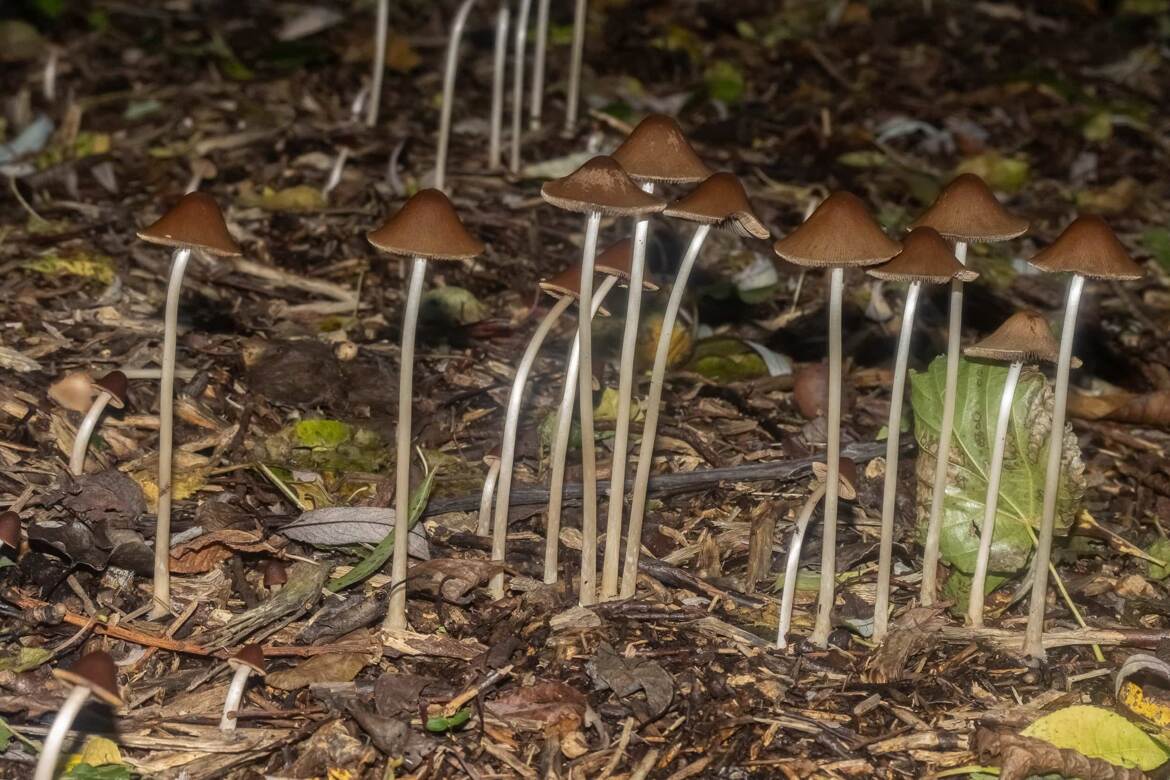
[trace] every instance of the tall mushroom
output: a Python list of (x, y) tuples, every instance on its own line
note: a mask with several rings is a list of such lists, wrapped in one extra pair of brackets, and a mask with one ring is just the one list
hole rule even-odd
[(234, 672), (226, 697), (219, 726), (221, 731), (230, 733), (236, 731), (237, 713), (243, 698), (249, 676), (255, 674), (261, 677), (265, 676), (265, 661), (261, 646), (257, 644), (249, 644), (242, 647), (239, 652), (227, 660), (227, 664)]
[(566, 98), (565, 132), (571, 133), (576, 125), (579, 107), (579, 96), (587, 16), (587, 0), (576, 0), (575, 4), (570, 65)]
[(107, 406), (112, 406), (116, 409), (123, 409), (127, 401), (128, 380), (125, 374), (120, 371), (113, 371), (105, 376), (92, 382), (92, 386), (96, 396), (77, 430), (72, 448), (70, 462), (70, 473), (76, 476), (83, 473), (89, 442), (103, 412)]
[(958, 262), (951, 249), (934, 229), (927, 227), (913, 229), (904, 239), (902, 251), (888, 262), (868, 270), (869, 275), (881, 280), (909, 283), (905, 300), (891, 390), (890, 410), (887, 431), (886, 466), (882, 510), (877, 592), (875, 600), (873, 639), (878, 642), (885, 637), (888, 627), (894, 517), (897, 497), (901, 418), (910, 345), (920, 291), (923, 284), (943, 284), (955, 280), (971, 282), (979, 275)]
[(984, 593), (996, 517), (1000, 482), (1015, 391), (1024, 362), (1057, 362), (1059, 347), (1043, 317), (1033, 312), (1015, 313), (989, 336), (966, 349), (965, 354), (969, 357), (1005, 363), (1009, 364), (1002, 391), (995, 431), (991, 441), (992, 449), (988, 473), (984, 515), (981, 526), (980, 539), (972, 582), (967, 614), (969, 625), (981, 628), (983, 620)]
[(389, 15), (389, 0), (377, 0), (375, 38), (375, 48), (372, 79), (366, 122), (367, 126), (372, 127), (378, 123), (382, 86), (384, 74), (387, 44)]
[(384, 626), (388, 631), (406, 628), (406, 579), (408, 560), (412, 392), (414, 346), (419, 306), (428, 260), (462, 262), (483, 253), (484, 245), (466, 230), (449, 199), (438, 189), (426, 189), (418, 192), (376, 229), (367, 234), (368, 241), (376, 248), (393, 256), (413, 258), (403, 320), (396, 440), (395, 543), (393, 551), (390, 604)]
[(530, 107), (530, 129), (534, 131), (539, 130), (541, 126), (543, 106), (543, 93), (544, 87), (549, 19), (550, 0), (538, 0), (538, 6), (533, 61), (533, 79), (531, 88)]
[(493, 74), (489, 121), (490, 122), (488, 156), (488, 168), (494, 171), (501, 166), (501, 144), (503, 120), (505, 75), (507, 52), (507, 37), (510, 19), (510, 7), (506, 0), (499, 4), (497, 11), (494, 53), (493, 60)]
[(116, 678), (117, 672), (113, 659), (106, 652), (96, 651), (83, 656), (70, 669), (55, 669), (51, 672), (56, 679), (74, 686), (59, 710), (45, 739), (35, 771), (34, 780), (53, 780), (66, 736), (81, 709), (92, 695), (112, 707), (120, 707), (123, 702), (119, 692)]
[(831, 625), (830, 619), (834, 600), (836, 537), (838, 490), (837, 470), (840, 454), (841, 395), (842, 369), (841, 312), (845, 268), (872, 266), (888, 260), (901, 250), (901, 245), (886, 236), (858, 197), (839, 191), (833, 193), (792, 233), (774, 244), (774, 251), (782, 258), (798, 266), (828, 269), (829, 303), (829, 391), (827, 417), (827, 460), (829, 472), (827, 480), (822, 543), (822, 564), (817, 619), (810, 641), (821, 648), (827, 646)]
[(1035, 255), (1029, 262), (1041, 271), (1071, 273), (1064, 314), (1055, 382), (1055, 391), (1051, 433), (1049, 438), (1042, 514), (1033, 569), (1034, 575), (1023, 651), (1032, 658), (1042, 659), (1045, 655), (1042, 638), (1050, 557), (1057, 509), (1067, 402), (1068, 384), (1079, 304), (1085, 279), (1134, 280), (1143, 276), (1143, 269), (1133, 260), (1104, 220), (1094, 216), (1080, 216), (1048, 247)]
[[(467, 19), (477, 0), (463, 0), (453, 17), (448, 35), (448, 42), (445, 60), (440, 122), (437, 140), (434, 186), (440, 190), (444, 189), (452, 119), (454, 95), (458, 68), (459, 50)], [(497, 28), (497, 49), (506, 46), (506, 26), (501, 37)], [(499, 76), (502, 100), (502, 71)], [(502, 102), (499, 109), (502, 120)], [(501, 61), (497, 67), (503, 67)]]
[[(662, 211), (665, 201), (641, 190), (612, 157), (599, 156), (590, 160), (568, 176), (547, 182), (541, 188), (542, 197), (557, 208), (587, 214), (581, 267), (580, 306), (582, 311), (591, 311), (594, 262), (601, 216), (635, 217)], [(582, 441), (583, 503), (583, 536), (580, 599), (583, 606), (596, 601), (596, 576), (597, 510), (595, 444), (593, 437), (593, 412), (590, 319), (582, 317), (578, 332), (580, 346), (579, 395)]]
[(178, 309), (184, 273), (193, 251), (199, 251), (207, 255), (228, 257), (241, 255), (240, 249), (228, 231), (221, 211), (212, 196), (201, 192), (193, 192), (183, 196), (174, 206), (155, 222), (137, 233), (139, 239), (152, 243), (174, 247), (167, 290), (159, 401), (160, 418), (157, 522), (155, 539), (153, 604), (149, 615), (153, 620), (171, 613), (169, 564), (172, 467), (174, 383), (177, 340)]
[(519, 0), (514, 45), (512, 115), (509, 170), (514, 174), (519, 174), (521, 163), (522, 119), (525, 51), (528, 22), (531, 6), (531, 0)]
[[(707, 178), (688, 194), (670, 204), (664, 212), (668, 216), (695, 223), (696, 227), (680, 265), (664, 314), (657, 343), (632, 495), (620, 592), (622, 598), (632, 597), (636, 590), (642, 531), (664, 379), (670, 352), (674, 326), (690, 274), (701, 249), (712, 227), (732, 229), (739, 235), (764, 239), (769, 236), (768, 228), (756, 214), (740, 181), (731, 173), (716, 173)], [(620, 538), (620, 513), (616, 532), (611, 528), (607, 541), (607, 563), (611, 552), (616, 557)], [(622, 490), (621, 483), (615, 481), (611, 490)], [(611, 505), (615, 499), (611, 491)]]
[[(969, 173), (960, 175), (947, 185), (932, 205), (910, 227), (932, 227), (945, 238), (955, 242), (955, 257), (965, 266), (968, 244), (972, 242), (998, 242), (1016, 238), (1028, 230), (1028, 222), (1004, 209), (986, 183), (978, 176)], [(923, 605), (932, 605), (936, 597), (941, 526), (953, 429), (962, 329), (963, 281), (954, 278), (951, 283), (947, 358), (943, 405), (932, 495), (924, 543), (923, 572), (920, 588), (920, 600)]]

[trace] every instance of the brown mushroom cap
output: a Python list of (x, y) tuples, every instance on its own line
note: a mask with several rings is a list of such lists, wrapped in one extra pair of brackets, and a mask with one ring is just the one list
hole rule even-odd
[(1057, 362), (1059, 347), (1046, 320), (1039, 314), (1029, 311), (1016, 312), (991, 334), (965, 350), (966, 356), (1005, 362)]
[[(633, 240), (623, 239), (608, 247), (595, 258), (595, 269), (598, 273), (611, 276), (616, 276), (622, 284), (628, 286), (630, 281), (633, 261)], [(654, 291), (659, 289), (657, 285), (650, 281), (644, 275), (642, 286), (645, 291)]]
[(774, 243), (773, 249), (780, 257), (798, 266), (811, 267), (849, 267), (874, 265), (883, 262), (896, 255), (901, 249), (901, 245), (887, 236), (857, 196), (843, 191), (833, 192), (795, 231)]
[(978, 277), (978, 273), (967, 268), (958, 261), (952, 248), (937, 231), (929, 227), (919, 227), (910, 231), (902, 241), (902, 251), (886, 263), (867, 269), (868, 274), (881, 280), (919, 282), (941, 284), (956, 279), (969, 283)]
[(732, 173), (720, 172), (712, 175), (703, 181), (690, 192), (667, 206), (663, 213), (667, 216), (720, 227), (734, 229), (740, 236), (767, 239), (770, 234), (769, 229), (757, 215), (740, 180)]
[(632, 179), (641, 182), (688, 183), (700, 181), (710, 176), (711, 171), (701, 160), (686, 138), (682, 128), (674, 118), (660, 114), (651, 114), (641, 121), (612, 155)]
[(964, 173), (952, 180), (929, 208), (912, 223), (911, 227), (931, 226), (945, 237), (956, 241), (973, 242), (997, 242), (1015, 238), (1028, 231), (1029, 225), (1027, 220), (1012, 214), (1003, 207), (983, 179), (973, 173)]
[[(579, 263), (575, 263), (552, 277), (539, 282), (540, 289), (554, 298), (563, 298), (568, 297), (579, 302), (580, 294), (580, 287), (581, 267)], [(609, 312), (603, 307), (599, 307), (597, 313), (602, 316), (609, 316)]]
[(235, 655), (227, 659), (227, 664), (233, 668), (244, 666), (249, 668), (255, 673), (263, 677), (266, 672), (266, 665), (262, 649), (259, 644), (246, 644)]
[(501, 459), (501, 448), (499, 444), (497, 444), (485, 453), (483, 457), (483, 461), (490, 466), (491, 465), (500, 463)]
[(60, 680), (74, 685), (87, 687), (100, 699), (113, 707), (120, 707), (123, 703), (118, 687), (116, 666), (111, 656), (104, 651), (94, 651), (80, 658), (74, 665), (67, 669), (52, 669), (53, 676)]
[[(842, 499), (851, 501), (856, 499), (857, 468), (855, 463), (852, 459), (841, 457), (839, 461), (839, 494)], [(828, 476), (827, 463), (814, 462), (812, 468), (815, 478), (824, 483)]]
[(9, 510), (0, 513), (0, 546), (12, 550), (19, 550), (21, 541), (21, 535), (22, 525), (20, 516), (17, 512)]
[(599, 213), (616, 216), (633, 216), (661, 212), (665, 206), (664, 200), (643, 191), (612, 157), (599, 156), (593, 158), (567, 176), (545, 182), (541, 190), (542, 197), (551, 205), (570, 211), (584, 213)]
[(1095, 215), (1084, 215), (1076, 218), (1057, 238), (1053, 243), (1033, 256), (1029, 262), (1039, 270), (1047, 272), (1069, 272), (1092, 278), (1123, 280), (1137, 279), (1144, 275), (1143, 269), (1132, 258), (1105, 221)]
[(123, 409), (127, 402), (128, 380), (123, 372), (115, 370), (98, 379), (93, 381), (94, 387), (111, 395), (109, 405), (117, 409)]
[(283, 585), (288, 582), (287, 570), (283, 563), (277, 559), (269, 559), (265, 565), (263, 575), (263, 580), (265, 588), (270, 588), (277, 585)]
[(438, 189), (422, 189), (407, 200), (399, 210), (387, 217), (381, 225), (367, 234), (367, 240), (376, 248), (389, 254), (406, 257), (420, 257), (425, 259), (454, 261), (470, 259), (482, 253), (486, 247), (466, 230), (449, 198)]
[(152, 224), (136, 233), (143, 241), (174, 247), (199, 249), (211, 255), (224, 256), (240, 256), (241, 250), (228, 231), (221, 210), (212, 196), (201, 192), (192, 192), (183, 196), (175, 205)]

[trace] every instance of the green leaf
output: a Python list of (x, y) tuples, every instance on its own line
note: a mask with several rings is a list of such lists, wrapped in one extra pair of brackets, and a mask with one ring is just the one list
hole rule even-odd
[(725, 337), (713, 337), (696, 342), (692, 355), (685, 368), (720, 383), (750, 380), (768, 375), (768, 368), (762, 357), (748, 345), (738, 339)]
[(1022, 735), (1042, 740), (1060, 748), (1073, 749), (1087, 756), (1100, 759), (1119, 766), (1139, 769), (1147, 772), (1163, 765), (1170, 757), (1167, 748), (1124, 717), (1107, 709), (1084, 705), (1074, 705), (1043, 716), (1022, 731)]
[[(988, 464), (1001, 395), (1007, 371), (1005, 366), (961, 360), (958, 375), (955, 419), (943, 512), (940, 549), (943, 560), (954, 569), (967, 574), (973, 573), (986, 497)], [(1037, 527), (1042, 510), (1044, 476), (1051, 419), (1052, 391), (1043, 375), (1031, 367), (1021, 374), (1012, 409), (990, 561), (990, 573), (1006, 578), (1022, 570), (1027, 563), (1032, 545), (1027, 526)], [(930, 505), (943, 404), (946, 356), (939, 356), (925, 372), (911, 372), (911, 396), (919, 454), (917, 460), (918, 504), (923, 534)], [(1057, 501), (1057, 531), (1064, 534), (1072, 523), (1084, 489), (1084, 467), (1072, 428), (1066, 426), (1062, 459), (1062, 479)]]
[[(1152, 557), (1160, 560), (1170, 562), (1170, 539), (1159, 539), (1152, 544), (1146, 549), (1146, 553)], [(1159, 581), (1165, 580), (1170, 576), (1170, 565), (1160, 565), (1151, 561), (1146, 562), (1148, 576)]]
[(742, 72), (732, 63), (725, 60), (716, 60), (705, 71), (704, 78), (708, 94), (713, 99), (729, 104), (736, 104), (742, 99), (746, 86)]
[(1143, 233), (1141, 240), (1142, 247), (1154, 257), (1162, 268), (1170, 271), (1170, 231), (1165, 228), (1151, 228)]
[(15, 673), (20, 673), (34, 669), (48, 662), (52, 657), (52, 652), (44, 648), (30, 647), (21, 647), (16, 653), (0, 657), (0, 671), (7, 671)]
[(294, 433), (296, 446), (311, 448), (320, 448), (335, 449), (349, 440), (352, 434), (352, 428), (345, 423), (335, 420), (327, 419), (312, 419), (297, 422), (294, 427)]
[(114, 764), (97, 767), (82, 763), (77, 765), (70, 771), (62, 776), (62, 780), (130, 780), (133, 776), (129, 766), (118, 764)]
[(456, 728), (462, 725), (468, 721), (471, 715), (471, 707), (465, 707), (449, 717), (437, 716), (429, 717), (426, 722), (425, 726), (428, 731), (439, 733), (448, 731)]

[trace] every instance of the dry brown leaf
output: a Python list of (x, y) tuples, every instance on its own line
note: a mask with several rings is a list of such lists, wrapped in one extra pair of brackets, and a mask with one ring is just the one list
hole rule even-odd
[(1069, 400), (1069, 411), (1072, 416), (1092, 420), (1109, 420), (1139, 425), (1160, 426), (1170, 426), (1170, 390), (1159, 390), (1143, 394), (1135, 394), (1122, 391), (1098, 395), (1075, 393), (1071, 394)]
[(316, 683), (351, 682), (370, 661), (369, 655), (358, 653), (330, 653), (312, 657), (300, 663), (295, 668), (269, 673), (265, 679), (266, 684), (280, 690), (291, 691), (300, 689)]
[(490, 702), (488, 706), (492, 713), (519, 729), (542, 730), (551, 727), (563, 738), (581, 727), (586, 707), (586, 698), (582, 693), (563, 683), (555, 681), (541, 681), (531, 686), (513, 689), (505, 692)]
[(239, 552), (276, 554), (277, 550), (262, 540), (261, 534), (253, 531), (237, 529), (224, 529), (205, 534), (191, 541), (172, 548), (170, 561), (171, 571), (178, 574), (197, 574), (207, 572)]

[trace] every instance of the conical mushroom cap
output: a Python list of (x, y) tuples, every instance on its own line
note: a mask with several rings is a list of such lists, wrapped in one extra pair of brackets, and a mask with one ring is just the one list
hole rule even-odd
[(964, 173), (952, 180), (927, 210), (912, 223), (911, 227), (932, 227), (945, 237), (953, 240), (967, 242), (995, 242), (1007, 240), (1020, 236), (1028, 230), (1029, 224), (1027, 220), (1012, 214), (1003, 207), (983, 179), (974, 174)]
[(444, 193), (436, 189), (424, 189), (412, 196), (398, 211), (391, 215), (377, 228), (367, 234), (367, 239), (374, 247), (389, 254), (406, 257), (420, 257), (430, 260), (467, 260), (484, 252), (484, 245), (467, 231), (451, 202)]
[[(595, 258), (595, 272), (611, 276), (616, 276), (622, 284), (628, 286), (630, 281), (633, 261), (633, 241), (629, 239), (623, 239), (607, 248)], [(659, 287), (644, 276), (642, 286), (645, 291), (656, 291)]]
[(1069, 272), (1092, 278), (1124, 280), (1131, 280), (1143, 277), (1144, 271), (1132, 258), (1105, 221), (1095, 215), (1084, 215), (1077, 218), (1063, 231), (1051, 245), (1037, 253), (1029, 262), (1039, 270), (1047, 272)]
[[(848, 458), (839, 458), (839, 497), (850, 501), (855, 500), (857, 495), (856, 491), (857, 471), (855, 462)], [(823, 483), (827, 480), (828, 476), (827, 464), (819, 462), (814, 462), (812, 468), (816, 479)]]
[(711, 171), (701, 160), (686, 138), (681, 127), (675, 119), (661, 114), (651, 114), (641, 121), (618, 148), (611, 155), (635, 181), (675, 183), (687, 183), (700, 181), (710, 176)]
[[(580, 289), (581, 267), (579, 263), (575, 263), (552, 277), (541, 281), (538, 286), (546, 293), (555, 298), (562, 298), (569, 297), (579, 303), (580, 295)], [(602, 316), (609, 316), (609, 312), (602, 306), (598, 308), (597, 313)]]
[(71, 668), (51, 670), (54, 677), (65, 682), (90, 688), (93, 693), (112, 707), (120, 707), (123, 703), (116, 680), (117, 672), (115, 664), (110, 655), (102, 651), (96, 651), (81, 657)]
[(202, 192), (192, 192), (183, 196), (175, 205), (152, 224), (136, 233), (144, 241), (168, 246), (199, 249), (211, 255), (224, 256), (240, 256), (241, 250), (228, 231), (221, 210), (212, 196)]
[(11, 550), (19, 550), (21, 541), (21, 533), (22, 525), (19, 513), (9, 510), (0, 513), (0, 545)]
[(777, 255), (795, 265), (809, 267), (847, 267), (875, 265), (895, 256), (901, 249), (901, 245), (887, 236), (869, 213), (862, 201), (850, 192), (838, 191), (833, 193), (792, 233), (776, 242), (773, 247)]
[(718, 172), (703, 181), (690, 192), (667, 206), (663, 215), (700, 223), (733, 229), (742, 236), (766, 239), (770, 236), (768, 228), (756, 214), (744, 188), (737, 176), (726, 172)]
[(109, 405), (119, 409), (124, 408), (127, 402), (128, 380), (123, 372), (115, 370), (100, 378), (93, 381), (95, 387), (110, 394)]
[(881, 280), (920, 282), (940, 284), (956, 279), (967, 283), (977, 278), (979, 274), (962, 265), (955, 256), (952, 247), (931, 227), (920, 227), (912, 230), (902, 241), (902, 251), (886, 263), (867, 269), (868, 274)]
[(269, 559), (265, 565), (263, 576), (264, 584), (265, 588), (272, 588), (273, 586), (286, 584), (288, 580), (287, 571), (285, 566), (279, 559)]
[(265, 675), (266, 665), (262, 649), (259, 644), (246, 644), (236, 654), (227, 660), (228, 665), (234, 668), (241, 666), (248, 666), (252, 671), (261, 676)]
[(1044, 318), (1035, 312), (1024, 311), (1015, 313), (990, 335), (965, 350), (966, 356), (1005, 362), (1057, 362), (1059, 346)]
[(567, 176), (546, 182), (541, 189), (542, 197), (551, 205), (570, 211), (584, 213), (599, 212), (603, 214), (618, 216), (633, 216), (661, 212), (665, 206), (665, 201), (642, 190), (613, 158), (598, 155)]
[(501, 461), (501, 448), (499, 444), (497, 444), (484, 454), (483, 459), (486, 465), (499, 464)]

